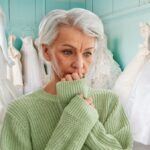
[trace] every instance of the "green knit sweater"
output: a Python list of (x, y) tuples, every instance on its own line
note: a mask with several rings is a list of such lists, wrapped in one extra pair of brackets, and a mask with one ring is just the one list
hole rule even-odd
[[(6, 113), (2, 130), (0, 142), (1, 150), (132, 150), (132, 139), (129, 124), (126, 116), (121, 105), (118, 100), (117, 96), (110, 91), (104, 90), (94, 90), (88, 87), (85, 83), (85, 78), (80, 80), (72, 81), (68, 81), (58, 82), (56, 87), (57, 89), (57, 95), (52, 95), (48, 93), (41, 89), (33, 93), (21, 97), (17, 100), (10, 104)], [(85, 100), (78, 95), (83, 92), (86, 97), (92, 97), (95, 108), (85, 103)]]

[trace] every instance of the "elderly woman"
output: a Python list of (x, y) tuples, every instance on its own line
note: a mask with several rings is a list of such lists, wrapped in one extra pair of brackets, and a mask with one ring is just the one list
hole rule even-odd
[(110, 91), (104, 90), (95, 90), (87, 86), (86, 81), (86, 76), (93, 61), (93, 56), (99, 40), (102, 40), (104, 32), (100, 19), (93, 13), (83, 9), (76, 8), (68, 11), (62, 10), (55, 10), (50, 12), (42, 21), (39, 28), (39, 43), (42, 49), (43, 56), (46, 60), (46, 61), (51, 63), (52, 75), (50, 82), (43, 88), (35, 92), (19, 98), (16, 101), (9, 105), (5, 118), (1, 135), (1, 141), (0, 143), (2, 150), (82, 150), (132, 150), (132, 139), (129, 124), (127, 118), (119, 101), (117, 96)]

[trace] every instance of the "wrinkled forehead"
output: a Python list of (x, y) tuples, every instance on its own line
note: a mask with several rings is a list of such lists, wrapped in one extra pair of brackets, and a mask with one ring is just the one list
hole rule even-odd
[(62, 25), (60, 26), (59, 26), (57, 35), (53, 43), (55, 42), (59, 43), (70, 42), (72, 43), (73, 42), (77, 44), (81, 43), (82, 42), (88, 45), (95, 45), (96, 38), (94, 37), (92, 37), (85, 33), (80, 29), (76, 27), (67, 25)]

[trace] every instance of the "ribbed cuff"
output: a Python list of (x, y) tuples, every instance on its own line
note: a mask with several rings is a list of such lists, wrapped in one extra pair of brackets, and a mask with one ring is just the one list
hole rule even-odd
[(83, 79), (70, 81), (66, 81), (58, 82), (56, 87), (57, 89), (57, 93), (59, 97), (61, 100), (65, 100), (66, 101), (71, 99), (78, 94), (82, 93), (85, 97), (87, 96), (89, 88), (86, 83), (86, 79), (85, 78)]
[(98, 113), (97, 110), (93, 107), (87, 104), (86, 103), (84, 99), (83, 99), (78, 95), (74, 97), (65, 109), (64, 111), (68, 113), (72, 116), (76, 118), (74, 119), (81, 121), (79, 122), (83, 123), (87, 126), (90, 125), (88, 126), (93, 127), (96, 122), (97, 121), (99, 116), (98, 117)]

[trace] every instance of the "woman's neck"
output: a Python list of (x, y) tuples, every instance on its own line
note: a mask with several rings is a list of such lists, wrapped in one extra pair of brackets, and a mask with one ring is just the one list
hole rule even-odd
[(49, 93), (53, 95), (57, 95), (56, 86), (57, 82), (59, 82), (59, 80), (55, 78), (53, 78), (46, 86), (45, 84), (44, 90)]

